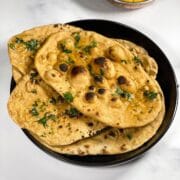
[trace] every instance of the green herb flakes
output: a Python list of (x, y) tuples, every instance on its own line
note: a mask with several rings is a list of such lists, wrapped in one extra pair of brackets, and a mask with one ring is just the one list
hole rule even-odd
[[(119, 95), (119, 96), (124, 98), (128, 100), (131, 100), (133, 98), (132, 94), (128, 92), (121, 89), (122, 88), (117, 87), (115, 93), (115, 94)], [(113, 95), (114, 95), (114, 94), (113, 93)]]
[(63, 94), (64, 100), (68, 103), (69, 103), (73, 101), (73, 94), (72, 96), (71, 92), (67, 92)]
[(157, 97), (158, 93), (151, 91), (144, 91), (144, 95), (147, 99), (152, 100), (153, 100)]
[(64, 62), (67, 64), (74, 64), (75, 62), (71, 57), (67, 57), (69, 58)]
[(14, 50), (15, 49), (15, 45), (12, 43), (10, 43), (8, 44), (9, 48), (10, 48)]
[(24, 43), (23, 39), (16, 37), (16, 40), (15, 41), (17, 44)]
[(39, 41), (34, 39), (32, 39), (26, 42), (24, 42), (25, 47), (26, 45), (27, 50), (31, 51), (35, 51), (38, 47), (39, 45)]
[(92, 41), (91, 43), (83, 48), (83, 51), (88, 54), (89, 52), (90, 54), (91, 49), (96, 47), (97, 46), (97, 42), (96, 41)]
[(71, 108), (66, 110), (65, 109), (65, 114), (69, 116), (71, 118), (77, 117), (80, 116), (81, 113), (75, 108)]
[(81, 37), (80, 36), (79, 32), (75, 32), (74, 34), (73, 32), (75, 43), (75, 47), (77, 47), (79, 43)]
[(38, 123), (44, 125), (42, 126), (47, 127), (47, 124), (48, 120), (52, 120), (55, 121), (56, 120), (56, 116), (53, 114), (51, 114), (45, 113), (44, 116), (37, 121)]
[(34, 105), (31, 110), (28, 112), (33, 116), (38, 116), (39, 114), (39, 113)]
[(72, 50), (66, 48), (65, 44), (63, 43), (62, 42), (59, 46), (59, 47), (63, 52), (67, 54), (72, 53)]
[(45, 128), (47, 125), (47, 118), (45, 117), (43, 117), (37, 121), (38, 123), (43, 125)]
[(101, 67), (100, 70), (99, 74), (95, 74), (93, 71), (92, 66), (91, 64), (88, 64), (87, 68), (88, 68), (90, 75), (94, 77), (94, 80), (95, 78), (98, 82), (98, 80), (101, 81), (103, 80), (104, 73), (105, 73), (103, 69)]
[(140, 58), (136, 56), (135, 55), (133, 59), (136, 64), (142, 64), (142, 62)]
[(33, 51), (37, 50), (37, 48), (38, 48), (40, 44), (38, 40), (32, 39), (28, 41), (24, 41), (23, 39), (16, 37), (15, 43), (16, 41), (17, 44), (21, 44), (26, 45), (24, 46), (28, 49), (26, 50)]

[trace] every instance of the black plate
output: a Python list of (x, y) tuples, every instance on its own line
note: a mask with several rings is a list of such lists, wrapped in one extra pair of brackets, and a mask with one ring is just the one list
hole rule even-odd
[[(140, 32), (132, 28), (127, 26), (120, 23), (110, 21), (102, 20), (79, 20), (81, 21), (76, 21), (68, 23), (68, 24), (80, 27), (86, 30), (92, 30), (112, 38), (120, 38), (124, 39), (129, 40), (145, 48), (149, 52), (150, 56), (155, 58), (159, 67), (158, 76), (157, 74), (157, 79), (164, 93), (165, 97), (166, 109), (166, 113), (163, 122), (156, 135), (143, 145), (139, 148), (133, 151), (118, 155), (97, 155), (81, 157), (82, 156), (67, 155), (63, 155), (52, 151), (41, 144), (31, 136), (27, 130), (23, 130), (24, 132), (29, 138), (34, 143), (40, 148), (44, 151), (52, 156), (56, 157), (57, 159), (66, 161), (75, 164), (91, 166), (100, 166), (120, 164), (133, 160), (143, 154), (159, 141), (168, 129), (174, 117), (177, 106), (178, 98), (178, 94), (176, 77), (172, 67), (169, 61), (165, 55), (159, 47), (150, 39), (146, 36)], [(11, 83), (11, 91), (14, 89), (15, 85), (14, 79)]]

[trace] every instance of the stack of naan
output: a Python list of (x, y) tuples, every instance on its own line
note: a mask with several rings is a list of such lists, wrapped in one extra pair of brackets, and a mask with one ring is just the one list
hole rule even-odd
[(80, 28), (67, 25), (54, 24), (38, 27), (25, 31), (20, 34), (14, 36), (9, 40), (8, 45), (9, 55), (12, 68), (13, 77), (16, 82), (16, 86), (11, 94), (8, 103), (8, 107), (9, 113), (12, 118), (21, 128), (26, 129), (43, 145), (56, 152), (64, 154), (79, 155), (107, 155), (124, 153), (136, 149), (142, 145), (155, 135), (163, 120), (165, 110), (164, 97), (161, 89), (156, 79), (158, 67), (154, 59), (148, 55), (147, 51), (141, 47), (129, 41), (120, 39), (111, 39), (91, 31), (86, 31)]

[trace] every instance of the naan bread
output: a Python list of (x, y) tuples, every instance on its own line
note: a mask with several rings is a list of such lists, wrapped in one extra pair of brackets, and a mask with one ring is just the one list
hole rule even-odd
[(154, 136), (159, 128), (163, 120), (165, 109), (164, 101), (163, 100), (162, 107), (162, 108), (155, 120), (149, 124), (145, 126), (137, 128), (122, 129), (112, 128), (100, 134), (90, 138), (82, 140), (76, 143), (69, 145), (65, 146), (53, 147), (49, 146), (43, 142), (40, 138), (33, 134), (34, 138), (42, 144), (51, 150), (62, 154), (66, 154), (83, 156), (88, 155), (108, 155), (119, 154), (131, 151), (137, 149)]
[[(34, 68), (34, 57), (36, 52), (50, 35), (57, 32), (66, 31), (77, 31), (81, 29), (79, 28), (66, 25), (55, 24), (53, 25), (48, 25), (36, 27), (32, 29), (28, 30), (14, 36), (9, 40), (8, 44), (9, 58), (10, 56), (11, 63), (13, 66), (13, 71), (12, 69), (13, 76), (17, 84), (21, 77), (22, 77), (30, 72), (30, 70)], [(141, 57), (143, 67), (148, 74), (151, 75), (155, 77), (157, 73), (158, 70), (157, 65), (153, 59), (153, 58), (149, 57), (147, 53), (144, 49), (129, 41), (119, 39), (116, 40), (131, 50), (140, 57)]]
[[(50, 36), (48, 39), (37, 53), (35, 59), (35, 66), (43, 80), (56, 90), (61, 95), (71, 94), (72, 98), (70, 103), (84, 114), (108, 125), (114, 127), (123, 128), (143, 126), (153, 121), (157, 116), (161, 109), (162, 99), (160, 93), (161, 90), (154, 79), (148, 76), (141, 65), (141, 60), (132, 54), (129, 50), (119, 43), (113, 40), (91, 31), (63, 32), (63, 31)], [(66, 66), (65, 70), (61, 67)]]
[(16, 86), (11, 95), (8, 102), (8, 107), (9, 113), (14, 121), (21, 127), (29, 130), (34, 133), (49, 145), (53, 146), (70, 144), (79, 140), (85, 138), (92, 136), (98, 133), (105, 128), (105, 125), (97, 121), (93, 121), (92, 118), (87, 117), (83, 115), (70, 105), (64, 101), (64, 99), (51, 88), (44, 83), (38, 76), (36, 72), (31, 72), (31, 74), (24, 76), (22, 80)]
[(158, 71), (158, 66), (155, 60), (153, 59), (155, 58), (150, 57), (148, 53), (143, 47), (139, 46), (136, 44), (130, 41), (125, 40), (121, 39), (116, 39), (117, 41), (118, 42), (122, 44), (124, 46), (130, 50), (133, 55), (139, 57), (140, 60), (141, 58), (141, 64), (144, 69), (147, 73), (149, 75), (153, 78), (156, 79), (156, 78)]
[[(13, 75), (16, 76), (17, 69), (20, 72), (22, 76), (29, 73), (32, 68), (34, 68), (34, 57), (36, 52), (41, 46), (44, 42), (47, 37), (52, 34), (57, 32), (66, 31), (72, 32), (76, 30), (76, 31), (81, 29), (67, 25), (56, 24), (48, 25), (36, 27), (25, 31), (12, 37), (8, 42), (8, 50), (11, 63), (16, 69)], [(14, 78), (17, 79), (16, 77)]]

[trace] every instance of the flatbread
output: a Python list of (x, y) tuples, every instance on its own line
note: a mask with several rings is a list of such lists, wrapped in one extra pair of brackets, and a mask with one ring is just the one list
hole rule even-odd
[(154, 58), (150, 57), (148, 53), (143, 47), (139, 46), (136, 44), (130, 41), (121, 39), (116, 39), (117, 41), (118, 42), (122, 44), (124, 46), (130, 50), (133, 55), (139, 57), (140, 60), (141, 58), (141, 64), (144, 69), (147, 73), (149, 75), (153, 78), (156, 79), (156, 78), (158, 71), (158, 66)]
[[(161, 89), (157, 86), (157, 82), (144, 71), (141, 65), (141, 61), (138, 57), (134, 57), (130, 51), (119, 43), (111, 39), (105, 37), (97, 33), (89, 31), (77, 31), (76, 33), (63, 32), (52, 34), (37, 53), (35, 59), (35, 66), (43, 80), (63, 96), (70, 93), (73, 97), (71, 104), (84, 114), (108, 125), (114, 127), (123, 128), (143, 126), (153, 121), (160, 111), (161, 109), (161, 102), (162, 100), (160, 94)], [(68, 71), (64, 72), (60, 68), (61, 65), (66, 63), (69, 59), (74, 62), (69, 64)], [(95, 88), (94, 92), (90, 91), (89, 88), (93, 85)], [(100, 89), (104, 89), (105, 93), (99, 93)], [(80, 36), (78, 42), (76, 36)]]
[(32, 134), (33, 137), (42, 144), (51, 150), (62, 154), (77, 155), (81, 156), (90, 155), (107, 155), (120, 154), (134, 150), (138, 148), (153, 137), (155, 135), (159, 128), (163, 120), (163, 119), (165, 112), (165, 108), (164, 101), (163, 99), (162, 108), (155, 120), (149, 124), (143, 127), (136, 128), (122, 129), (112, 128), (100, 134), (90, 138), (82, 140), (76, 143), (70, 145), (64, 146), (60, 146), (55, 148), (47, 145), (39, 138), (36, 135)]
[[(12, 37), (8, 42), (8, 50), (11, 63), (15, 68), (16, 66), (15, 74), (17, 69), (22, 75), (28, 74), (33, 67), (34, 69), (34, 57), (36, 52), (41, 46), (44, 42), (47, 37), (52, 34), (58, 32), (65, 31), (69, 31), (71, 32), (75, 30), (79, 30), (79, 28), (68, 26), (70, 25), (56, 24), (50, 24), (52, 25), (48, 25), (36, 27), (25, 31)], [(15, 76), (17, 75), (16, 73)]]
[(53, 146), (70, 144), (79, 140), (85, 138), (92, 136), (98, 133), (106, 127), (105, 125), (97, 121), (93, 121), (92, 118), (83, 115), (70, 105), (63, 100), (56, 92), (41, 80), (35, 72), (31, 72), (31, 75), (27, 75), (20, 81), (11, 94), (8, 103), (8, 107), (9, 113), (13, 120), (22, 128), (27, 129), (33, 132), (45, 142), (49, 145)]
[[(17, 84), (22, 77), (30, 72), (30, 70), (34, 68), (34, 56), (36, 52), (50, 35), (57, 32), (65, 31), (69, 31), (80, 30), (80, 28), (70, 26), (66, 25), (56, 24), (52, 24), (50, 25), (46, 25), (33, 28), (25, 31), (12, 37), (8, 42), (8, 47), (9, 55), (11, 62), (13, 66), (12, 71), (13, 76)], [(153, 59), (153, 58), (149, 57), (148, 54), (145, 49), (144, 49), (129, 41), (124, 40), (120, 39), (117, 39), (118, 42), (122, 44), (126, 47), (133, 51), (134, 55), (136, 55), (136, 54), (141, 58), (143, 67), (148, 74), (153, 76), (155, 78), (158, 70), (157, 65)], [(37, 40), (37, 45), (37, 47), (34, 43), (35, 50), (27, 50), (27, 48), (25, 44), (24, 46), (24, 42), (31, 41), (31, 43), (36, 42), (31, 40)]]

